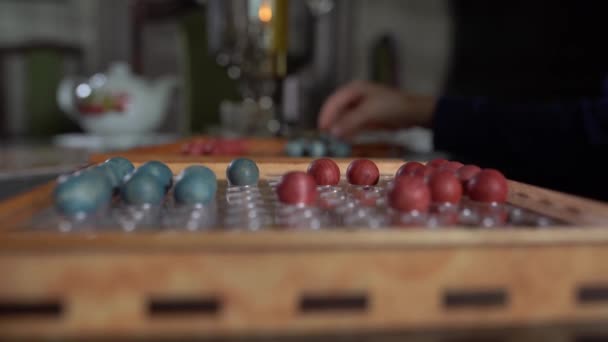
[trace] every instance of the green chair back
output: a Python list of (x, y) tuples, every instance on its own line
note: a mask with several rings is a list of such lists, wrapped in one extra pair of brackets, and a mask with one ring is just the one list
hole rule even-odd
[(185, 67), (185, 90), (187, 111), (190, 119), (191, 133), (203, 133), (220, 122), (219, 111), (220, 104), (224, 100), (235, 100), (239, 98), (236, 83), (227, 76), (226, 70), (218, 65), (215, 61), (215, 57), (210, 55), (207, 48), (206, 16), (204, 10), (189, 13), (183, 16), (180, 22), (180, 29), (185, 50), (183, 63)]
[(56, 90), (64, 74), (64, 67), (65, 56), (60, 52), (54, 51), (51, 49), (42, 48), (29, 50), (24, 55), (26, 68), (25, 97), (25, 107), (28, 118), (27, 125), (27, 134), (34, 137), (41, 138), (46, 138), (58, 134), (69, 132), (78, 131), (79, 129), (78, 125), (67, 117), (58, 107), (56, 99)]

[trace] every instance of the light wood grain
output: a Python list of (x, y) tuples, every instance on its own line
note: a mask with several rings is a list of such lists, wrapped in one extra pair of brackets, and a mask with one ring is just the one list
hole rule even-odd
[(51, 205), (51, 197), (52, 191), (55, 185), (55, 182), (49, 182), (30, 191), (19, 195), (13, 198), (0, 202), (0, 233), (21, 227), (23, 222), (24, 222), (31, 218), (32, 216)]
[[(270, 159), (254, 158), (260, 171), (260, 177), (263, 179), (273, 177), (281, 176), (290, 171), (306, 171), (312, 160), (308, 158), (293, 159), (289, 158), (274, 158)], [(187, 167), (193, 165), (203, 165), (208, 167), (215, 172), (219, 180), (226, 180), (226, 170), (232, 158), (219, 157), (221, 158), (216, 158), (202, 159), (198, 162), (171, 162), (167, 164), (176, 175)], [(378, 165), (382, 174), (392, 176), (403, 163), (403, 161), (391, 159), (370, 159)], [(334, 159), (340, 168), (342, 176), (344, 179), (349, 165), (354, 159)], [(142, 164), (140, 161), (133, 163), (137, 166)]]
[(81, 233), (60, 234), (50, 231), (42, 232), (7, 231), (0, 234), (0, 249), (7, 252), (30, 251), (101, 251), (177, 251), (181, 250), (204, 251), (262, 251), (274, 249), (284, 251), (299, 250), (308, 251), (354, 249), (371, 250), (459, 247), (466, 248), (508, 248), (516, 246), (547, 246), (594, 245), (608, 243), (608, 228), (583, 227), (566, 229), (548, 229), (526, 228), (498, 230), (474, 230), (456, 227), (442, 230), (408, 229), (386, 227), (382, 230), (337, 230), (324, 232), (271, 230), (256, 232), (234, 232), (218, 231), (196, 232), (176, 231), (125, 233), (118, 231), (104, 231)]
[[(181, 157), (189, 157), (182, 154), (182, 150), (184, 146), (197, 140), (206, 139), (210, 140), (215, 138), (209, 137), (195, 137), (180, 140), (176, 142), (167, 144), (138, 147), (120, 152), (119, 154), (128, 158), (139, 161), (152, 160), (154, 156), (166, 161), (171, 161), (166, 158)], [(246, 155), (261, 157), (276, 157), (282, 155), (286, 141), (285, 139), (273, 138), (249, 138), (240, 140), (245, 143), (246, 151)], [(95, 162), (101, 162), (117, 154), (118, 153), (100, 153), (91, 155), (91, 160)]]
[(509, 185), (510, 190), (509, 195), (509, 202), (521, 207), (525, 208), (569, 222), (580, 225), (601, 225), (608, 226), (608, 205), (605, 203), (578, 197), (525, 184), (511, 181)]
[[(132, 252), (101, 255), (93, 252), (17, 255), (0, 255), (0, 270), (4, 280), (0, 285), (0, 298), (23, 299), (59, 299), (69, 306), (65, 314), (60, 320), (0, 320), (2, 335), (13, 337), (51, 336), (60, 337), (100, 337), (109, 332), (140, 337), (170, 337), (174, 334), (190, 334), (194, 336), (224, 336), (267, 333), (296, 335), (333, 332), (412, 329), (472, 326), (480, 328), (568, 322), (574, 323), (603, 318), (608, 314), (608, 305), (587, 306), (577, 304), (574, 295), (580, 285), (608, 283), (608, 267), (604, 261), (608, 256), (606, 245), (591, 246), (524, 246), (508, 248), (432, 248), (392, 250), (272, 251), (242, 253), (177, 251), (164, 253)], [(192, 317), (150, 317), (146, 302), (152, 298), (197, 298), (214, 297), (224, 305), (217, 315)], [(367, 310), (356, 312), (302, 314), (297, 307), (302, 296), (311, 293), (329, 295), (364, 293), (370, 302)], [(494, 308), (446, 309), (441, 302), (447, 290), (505, 289), (509, 296), (506, 306)]]

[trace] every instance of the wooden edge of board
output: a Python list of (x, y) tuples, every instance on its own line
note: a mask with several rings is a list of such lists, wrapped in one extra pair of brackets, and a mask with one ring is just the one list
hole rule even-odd
[(256, 232), (242, 232), (211, 231), (199, 232), (169, 231), (142, 233), (130, 233), (115, 231), (61, 234), (46, 232), (16, 232), (0, 234), (0, 251), (5, 252), (22, 250), (87, 252), (104, 251), (121, 251), (129, 253), (143, 253), (167, 250), (178, 253), (193, 251), (207, 251), (214, 252), (237, 251), (244, 252), (277, 251), (294, 252), (306, 250), (316, 251), (346, 249), (370, 250), (403, 249), (476, 247), (481, 248), (509, 248), (526, 246), (561, 245), (608, 245), (608, 229), (592, 227), (557, 229), (522, 228), (506, 230), (483, 230), (458, 227), (440, 230), (389, 228), (380, 231), (364, 230), (329, 229), (322, 232), (271, 230)]
[(608, 226), (608, 204), (551, 190), (541, 188), (527, 184), (513, 181), (509, 181), (509, 203), (552, 217), (571, 223), (579, 225), (601, 225)]
[[(182, 155), (182, 147), (187, 144), (195, 141), (214, 140), (218, 138), (208, 136), (195, 137), (180, 139), (174, 142), (167, 144), (156, 145), (137, 147), (116, 153), (99, 153), (91, 155), (90, 160), (96, 163), (102, 162), (114, 156), (121, 155), (137, 161), (157, 159), (166, 161), (171, 160), (195, 160), (200, 157), (194, 156)], [(283, 153), (285, 144), (287, 140), (278, 138), (246, 138), (242, 139), (233, 139), (247, 146), (247, 155), (259, 155), (274, 158)], [(205, 158), (219, 158), (215, 156), (211, 157), (202, 157)]]
[[(290, 171), (306, 171), (311, 161), (310, 158), (271, 158), (254, 158), (260, 171), (260, 178), (271, 178), (280, 176)], [(209, 159), (201, 159), (197, 162), (168, 162), (167, 165), (176, 175), (186, 168), (194, 164), (204, 165), (214, 171), (218, 179), (222, 180), (226, 180), (226, 169), (229, 164), (234, 158), (213, 158)], [(382, 175), (390, 176), (394, 175), (403, 162), (397, 159), (370, 159), (378, 165)], [(345, 177), (349, 165), (353, 159), (333, 159), (339, 167), (343, 178)], [(136, 167), (142, 164), (142, 162), (133, 162)]]
[[(50, 196), (56, 183), (54, 181), (50, 181), (31, 190), (4, 201), (0, 202), (0, 223), (7, 222), (14, 222), (29, 215), (47, 205), (50, 203)], [(8, 228), (3, 223), (0, 227), (0, 233)]]
[[(226, 159), (238, 157), (236, 156), (194, 156), (183, 153), (183, 147), (195, 141), (214, 140), (218, 138), (202, 136), (182, 139), (167, 144), (138, 147), (122, 151), (118, 153), (100, 153), (92, 154), (89, 158), (91, 162), (98, 163), (102, 162), (114, 156), (122, 156), (130, 159), (134, 161), (143, 161), (152, 160), (194, 162), (201, 160)], [(280, 159), (291, 160), (294, 159), (285, 155), (285, 146), (288, 140), (284, 138), (253, 138), (233, 139), (246, 147), (243, 156), (247, 156), (257, 159), (263, 159), (276, 161)], [(352, 145), (352, 154), (360, 158), (369, 158), (375, 156), (394, 157), (406, 150), (403, 146), (396, 145), (388, 143), (379, 142), (377, 143), (356, 143)]]

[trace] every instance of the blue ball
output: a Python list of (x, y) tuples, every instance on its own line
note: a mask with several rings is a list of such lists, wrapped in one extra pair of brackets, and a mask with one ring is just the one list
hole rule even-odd
[(308, 155), (316, 158), (323, 157), (327, 155), (327, 148), (326, 144), (322, 141), (318, 140), (313, 140), (315, 141), (310, 142), (307, 147)]
[(320, 132), (322, 133), (319, 133), (319, 140), (323, 141), (324, 143), (328, 144), (335, 140), (335, 138), (328, 133), (324, 132)]
[(215, 173), (210, 168), (200, 165), (193, 165), (188, 167), (181, 171), (181, 172), (178, 176), (178, 180), (188, 175), (195, 174), (206, 177), (211, 178), (217, 181), (217, 178)]
[(122, 177), (120, 177), (116, 171), (110, 165), (106, 164), (102, 164), (95, 167), (98, 171), (102, 172), (108, 179), (111, 184), (113, 189), (119, 188), (121, 183), (122, 183)]
[(72, 175), (61, 177), (53, 193), (54, 203), (58, 210), (65, 215), (72, 216), (79, 214), (91, 214), (96, 212), (100, 209), (109, 204), (112, 198), (112, 185), (109, 179), (101, 170), (92, 169)]
[(133, 164), (127, 159), (122, 157), (116, 157), (109, 159), (104, 163), (110, 166), (115, 172), (121, 181), (128, 175), (133, 172), (135, 168)]
[(174, 198), (177, 203), (189, 205), (206, 204), (210, 203), (215, 199), (217, 190), (217, 177), (213, 171), (203, 166), (191, 166), (186, 169), (178, 176), (174, 189)]
[(329, 148), (330, 154), (332, 157), (341, 158), (346, 158), (351, 156), (352, 152), (352, 148), (350, 144), (344, 142), (336, 141), (330, 144)]
[(305, 153), (306, 143), (304, 140), (300, 139), (295, 139), (297, 140), (292, 140), (288, 142), (285, 146), (285, 153), (290, 157), (300, 157), (304, 156)]
[(259, 180), (259, 169), (256, 163), (250, 159), (240, 158), (232, 161), (227, 168), (226, 173), (226, 177), (230, 185), (237, 186), (253, 186), (258, 184)]
[(154, 176), (165, 189), (169, 189), (171, 187), (173, 180), (173, 174), (170, 168), (165, 164), (161, 162), (157, 161), (149, 161), (139, 167), (136, 171), (138, 173), (145, 173)]
[(121, 191), (121, 198), (127, 203), (133, 205), (142, 205), (147, 204), (154, 205), (158, 205), (162, 204), (166, 193), (165, 189), (152, 174), (135, 172), (126, 178), (125, 182), (122, 186)]

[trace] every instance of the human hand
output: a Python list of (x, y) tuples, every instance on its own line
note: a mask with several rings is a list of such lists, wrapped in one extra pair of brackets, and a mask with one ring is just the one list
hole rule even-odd
[(348, 138), (366, 129), (396, 129), (417, 126), (426, 126), (430, 123), (436, 100), (432, 97), (412, 95), (390, 87), (363, 81), (355, 81), (334, 93), (325, 103), (320, 114), (318, 123), (320, 130), (329, 131), (332, 135), (342, 138)]

